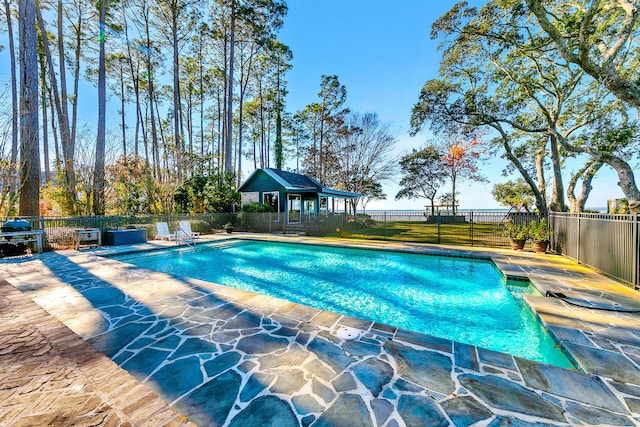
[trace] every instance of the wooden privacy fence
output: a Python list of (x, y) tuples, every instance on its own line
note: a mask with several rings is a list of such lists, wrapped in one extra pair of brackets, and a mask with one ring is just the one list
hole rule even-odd
[(631, 285), (636, 289), (640, 288), (640, 238), (639, 234), (640, 220), (640, 214), (623, 215), (603, 214), (575, 214), (554, 212), (549, 214), (549, 221), (553, 231), (552, 240), (552, 248), (561, 254), (593, 267), (615, 278)]

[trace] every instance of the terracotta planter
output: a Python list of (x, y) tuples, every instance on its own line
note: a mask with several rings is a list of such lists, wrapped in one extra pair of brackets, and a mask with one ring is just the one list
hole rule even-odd
[(524, 247), (526, 242), (526, 239), (520, 239), (510, 238), (510, 240), (511, 248), (514, 250), (523, 250)]
[(534, 241), (532, 245), (532, 248), (534, 252), (539, 253), (546, 253), (549, 244), (549, 240), (543, 240), (541, 241)]

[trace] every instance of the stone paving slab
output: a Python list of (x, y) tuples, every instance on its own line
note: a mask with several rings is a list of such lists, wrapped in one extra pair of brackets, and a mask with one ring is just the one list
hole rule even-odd
[[(0, 263), (3, 277), (69, 326), (198, 425), (250, 426), (254, 425), (305, 426), (502, 425), (640, 425), (640, 385), (633, 373), (640, 358), (640, 350), (631, 339), (623, 341), (626, 319), (632, 325), (639, 320), (634, 313), (620, 319), (614, 312), (611, 326), (603, 313), (584, 317), (583, 311), (561, 300), (539, 297), (529, 304), (542, 310), (538, 314), (560, 341), (584, 348), (583, 372), (566, 370), (459, 343), (344, 316), (193, 279), (172, 277), (96, 256), (101, 251), (67, 252), (38, 255), (17, 263)], [(598, 298), (637, 298), (636, 294), (563, 260), (498, 251), (348, 241), (353, 246), (475, 257), (494, 259), (504, 273), (558, 288), (571, 285), (573, 292), (598, 290)], [(629, 363), (622, 371), (597, 372), (598, 358), (604, 350)], [(336, 333), (343, 326), (361, 328), (358, 340), (343, 340)], [(118, 381), (96, 372), (95, 380), (111, 391), (123, 387)], [(322, 244), (345, 245), (341, 240), (321, 240)], [(296, 240), (316, 244), (316, 239), (302, 238)], [(606, 357), (600, 364), (616, 365)]]
[(171, 427), (194, 425), (124, 370), (89, 345), (65, 326), (4, 280), (0, 279), (0, 426), (72, 426), (76, 425), (101, 426), (153, 425)]

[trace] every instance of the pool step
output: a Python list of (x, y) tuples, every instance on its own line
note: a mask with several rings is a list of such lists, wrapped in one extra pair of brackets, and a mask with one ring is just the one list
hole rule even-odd
[(306, 228), (304, 224), (300, 223), (301, 224), (287, 224), (285, 228), (285, 233), (288, 234), (294, 234), (305, 235), (306, 233)]

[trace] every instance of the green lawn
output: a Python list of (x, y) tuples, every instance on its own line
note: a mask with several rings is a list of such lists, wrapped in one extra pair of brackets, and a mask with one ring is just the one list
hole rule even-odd
[(401, 241), (425, 243), (434, 243), (462, 245), (471, 245), (497, 247), (508, 246), (509, 242), (502, 234), (503, 227), (494, 223), (467, 223), (441, 224), (438, 232), (438, 224), (432, 224), (421, 221), (377, 221), (373, 224), (368, 226), (354, 225), (348, 229), (330, 235), (348, 238)]

